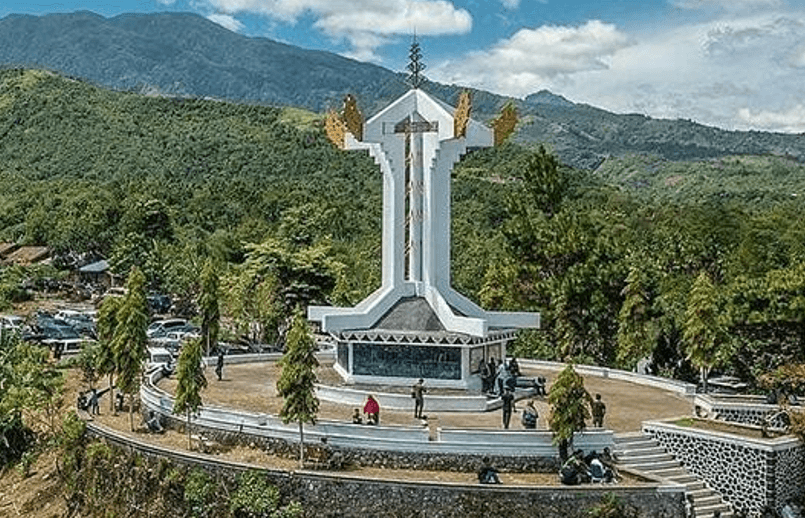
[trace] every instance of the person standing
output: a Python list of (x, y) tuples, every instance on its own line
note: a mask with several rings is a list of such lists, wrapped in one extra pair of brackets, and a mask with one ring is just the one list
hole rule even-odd
[(427, 390), (424, 386), (424, 379), (420, 378), (417, 383), (414, 384), (412, 388), (412, 396), (414, 399), (414, 417), (422, 420), (422, 413), (424, 405), (424, 394)]
[(96, 388), (92, 388), (91, 391), (89, 401), (90, 415), (99, 415), (99, 398), (100, 396), (98, 391)]
[(224, 354), (223, 349), (219, 348), (218, 353), (216, 367), (215, 371), (218, 379), (220, 382), (222, 379), (222, 374), (224, 363)]
[(606, 406), (601, 399), (601, 395), (596, 393), (594, 401), (590, 403), (591, 408), (591, 412), (593, 420), (593, 426), (599, 428), (603, 427), (603, 422), (604, 416), (606, 412)]
[(510, 422), (513, 408), (514, 398), (514, 394), (510, 389), (506, 388), (501, 396), (502, 404), (502, 412), (503, 423), (504, 429), (509, 429)]

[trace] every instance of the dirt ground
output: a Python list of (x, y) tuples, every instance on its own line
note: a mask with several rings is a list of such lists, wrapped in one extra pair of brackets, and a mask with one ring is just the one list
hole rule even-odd
[[(585, 386), (591, 394), (600, 393), (607, 407), (604, 426), (617, 432), (638, 431), (644, 420), (691, 415), (692, 402), (684, 397), (662, 390), (633, 383), (595, 377), (585, 377)], [(274, 362), (225, 366), (222, 380), (218, 381), (212, 368), (206, 370), (208, 386), (202, 395), (202, 401), (212, 405), (239, 408), (255, 412), (278, 414), (283, 400), (277, 396), (275, 387), (279, 374), (279, 369)], [(454, 428), (502, 428), (501, 411), (471, 413), (443, 412), (438, 414), (440, 426)], [(350, 421), (353, 408), (346, 406), (322, 401), (318, 417), (325, 419)], [(411, 413), (381, 409), (381, 423), (388, 425), (417, 425), (420, 421), (414, 419)], [(547, 429), (548, 404), (545, 397), (537, 397), (534, 402), (539, 414), (538, 428)], [(329, 364), (323, 364), (318, 371), (319, 381), (329, 384), (341, 383), (340, 379)], [(542, 376), (548, 379), (548, 389), (557, 373), (525, 367), (521, 369), (525, 377)], [(519, 411), (526, 401), (520, 400), (510, 426), (514, 429), (521, 429)], [(174, 377), (161, 381), (160, 387), (172, 393), (176, 383)], [(428, 414), (427, 399), (426, 395), (424, 413)]]

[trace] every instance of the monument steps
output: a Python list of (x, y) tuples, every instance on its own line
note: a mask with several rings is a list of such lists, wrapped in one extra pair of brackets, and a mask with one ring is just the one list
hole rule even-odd
[(715, 511), (719, 511), (722, 518), (730, 518), (734, 516), (729, 505), (725, 502), (719, 493), (711, 489), (701, 480), (692, 474), (649, 435), (639, 432), (615, 434), (615, 450), (618, 466), (637, 470), (685, 486), (687, 495), (693, 497), (693, 517), (698, 518), (711, 518)]

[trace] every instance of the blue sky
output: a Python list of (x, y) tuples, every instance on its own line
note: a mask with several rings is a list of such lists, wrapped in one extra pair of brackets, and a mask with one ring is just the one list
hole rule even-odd
[(621, 113), (641, 113), (657, 117), (690, 119), (729, 129), (755, 129), (805, 133), (805, 0), (265, 0), (1, 0), (0, 18), (12, 13), (39, 14), (87, 9), (108, 17), (128, 12), (193, 11), (243, 35), (265, 37), (308, 48), (324, 49), (396, 70), (403, 70), (412, 33), (416, 32), (424, 50), (429, 79), (475, 87), (520, 98), (544, 88), (573, 100)]

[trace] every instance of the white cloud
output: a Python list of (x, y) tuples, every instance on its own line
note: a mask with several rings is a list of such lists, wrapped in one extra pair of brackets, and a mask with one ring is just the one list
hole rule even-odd
[(777, 112), (773, 111), (762, 111), (754, 112), (747, 108), (741, 108), (738, 112), (738, 118), (754, 128), (788, 132), (801, 132), (805, 131), (805, 106), (798, 104), (786, 110)]
[(244, 24), (239, 21), (230, 15), (217, 13), (215, 14), (207, 15), (207, 19), (224, 27), (234, 32), (239, 32), (244, 29)]
[(509, 38), (498, 43), (488, 51), (471, 53), (459, 63), (446, 63), (436, 67), (430, 75), (450, 82), (474, 84), (480, 83), (493, 90), (517, 96), (521, 96), (532, 92), (535, 84), (584, 71), (606, 69), (615, 53), (629, 45), (629, 38), (613, 25), (594, 20), (578, 27), (544, 26), (533, 29), (522, 29)]
[(505, 9), (514, 10), (518, 8), (521, 0), (500, 0)]
[(771, 7), (778, 7), (784, 4), (782, 0), (670, 0), (671, 4), (681, 8), (694, 10), (715, 8), (730, 11), (739, 11), (754, 10), (760, 7), (766, 8)]
[(418, 33), (424, 35), (465, 34), (472, 29), (472, 18), (468, 11), (456, 8), (450, 1), (444, 0), (205, 0), (217, 11), (230, 14), (243, 13), (254, 13), (292, 24), (300, 17), (307, 14), (316, 17), (315, 26), (336, 40), (344, 38), (352, 45), (351, 55), (362, 59), (377, 60), (374, 50), (395, 35)]
[(579, 27), (554, 27), (534, 29), (501, 42), (485, 53), (471, 53), (458, 60), (432, 66), (429, 76), (435, 80), (460, 83), (518, 97), (546, 88), (569, 99), (621, 113), (643, 113), (656, 117), (689, 119), (730, 129), (758, 129), (805, 132), (805, 121), (801, 109), (805, 93), (805, 11), (763, 9), (763, 14), (727, 13), (707, 21), (626, 34), (614, 26), (595, 22)]

